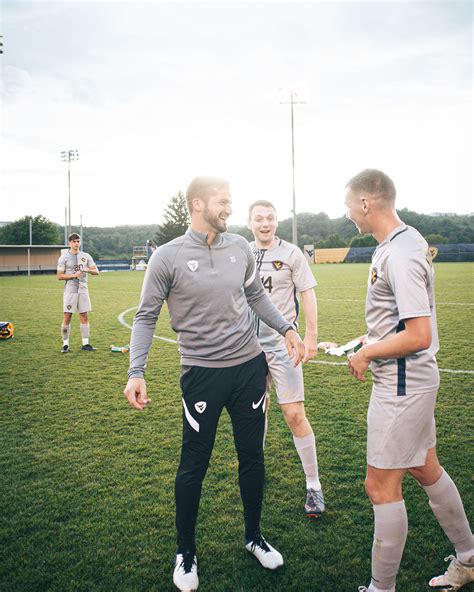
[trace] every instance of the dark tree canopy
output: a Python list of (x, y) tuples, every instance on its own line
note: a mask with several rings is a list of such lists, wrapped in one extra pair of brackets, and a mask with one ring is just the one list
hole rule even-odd
[(39, 215), (35, 217), (26, 216), (5, 226), (0, 229), (0, 242), (4, 244), (21, 245), (30, 244), (30, 219), (32, 222), (32, 244), (39, 245), (62, 244), (64, 239), (61, 234), (60, 227), (43, 216)]

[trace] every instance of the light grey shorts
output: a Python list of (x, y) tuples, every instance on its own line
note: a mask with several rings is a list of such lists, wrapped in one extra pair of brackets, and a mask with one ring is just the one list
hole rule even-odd
[(272, 382), (275, 386), (278, 404), (283, 404), (304, 401), (304, 386), (302, 366), (301, 362), (295, 369), (292, 361), (289, 357), (286, 348), (265, 353), (269, 369), (269, 373), (267, 377), (267, 393), (269, 393)]
[(372, 393), (367, 414), (368, 431), (367, 440), (367, 463), (376, 468), (388, 469), (397, 468), (411, 468), (425, 465), (427, 451), (436, 445), (436, 431), (434, 413), (437, 390), (428, 393), (400, 396), (390, 394), (384, 395)]
[(91, 303), (88, 292), (81, 292), (77, 293), (65, 293), (63, 296), (63, 312), (68, 313), (82, 313), (91, 311), (92, 309)]

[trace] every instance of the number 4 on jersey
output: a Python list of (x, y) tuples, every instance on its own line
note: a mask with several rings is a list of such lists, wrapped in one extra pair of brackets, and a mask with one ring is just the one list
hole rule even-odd
[(271, 275), (266, 278), (265, 277), (261, 277), (261, 280), (264, 288), (270, 293), (272, 292), (272, 287), (273, 289), (272, 282), (272, 277)]

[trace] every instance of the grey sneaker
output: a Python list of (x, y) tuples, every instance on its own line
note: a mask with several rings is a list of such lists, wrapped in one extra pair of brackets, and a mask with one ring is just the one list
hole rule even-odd
[(455, 556), (451, 555), (445, 558), (445, 561), (450, 561), (447, 571), (442, 575), (432, 578), (429, 582), (429, 586), (435, 588), (446, 591), (453, 592), (460, 590), (466, 583), (474, 582), (474, 566), (462, 564)]
[(305, 506), (305, 513), (308, 518), (313, 519), (318, 519), (325, 510), (325, 505), (324, 498), (322, 490), (316, 490), (311, 488), (307, 490), (307, 496)]

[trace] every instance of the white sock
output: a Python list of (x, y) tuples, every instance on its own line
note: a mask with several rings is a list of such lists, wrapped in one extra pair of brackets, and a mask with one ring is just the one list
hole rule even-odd
[(69, 346), (70, 326), (70, 324), (66, 325), (63, 324), (61, 327), (62, 338), (63, 340), (63, 345), (65, 345)]
[(80, 329), (82, 337), (82, 345), (87, 345), (89, 342), (89, 335), (90, 327), (89, 323), (83, 323), (85, 324), (80, 323)]
[(293, 436), (294, 443), (302, 464), (306, 479), (306, 485), (307, 489), (311, 488), (317, 490), (321, 490), (321, 484), (319, 479), (318, 466), (314, 433), (312, 431), (310, 434), (304, 437), (299, 437)]
[(429, 498), (429, 504), (440, 525), (451, 542), (454, 546), (459, 560), (464, 563), (470, 563), (474, 562), (474, 539), (465, 512), (460, 495), (455, 484), (443, 468), (443, 472), (437, 482), (432, 485), (423, 487)]
[(404, 500), (395, 502), (373, 505), (375, 526), (374, 531), (374, 540), (372, 550), (372, 581), (371, 586), (390, 591), (395, 590), (396, 578), (406, 541), (408, 529), (408, 520)]

